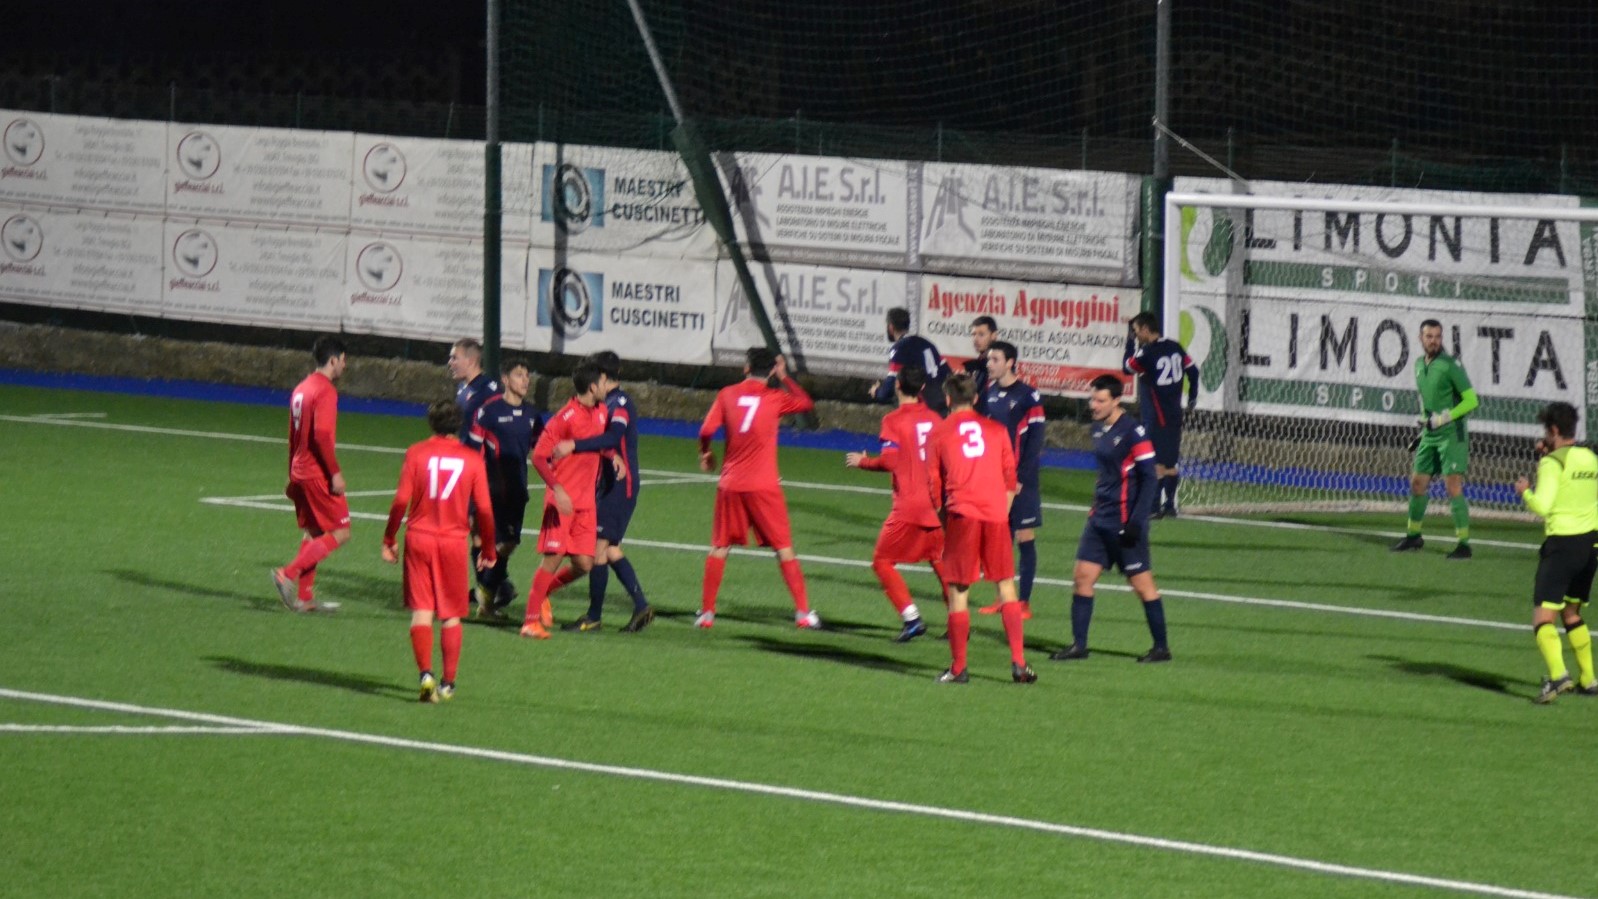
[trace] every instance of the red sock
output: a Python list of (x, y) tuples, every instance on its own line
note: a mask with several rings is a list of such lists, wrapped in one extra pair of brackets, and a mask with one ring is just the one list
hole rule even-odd
[(317, 568), (313, 566), (303, 571), (300, 575), (298, 581), (298, 597), (301, 601), (308, 602), (312, 601), (314, 597), (314, 585), (316, 578)]
[(1001, 612), (1004, 630), (1011, 651), (1013, 664), (1022, 666), (1026, 665), (1024, 653), (1024, 634), (1023, 605), (1018, 602), (1009, 602), (1001, 604)]
[(702, 587), (702, 595), (701, 610), (714, 612), (716, 608), (717, 597), (723, 577), (726, 564), (726, 558), (714, 556), (707, 556)]
[(410, 629), (410, 637), (415, 658), (419, 673), (431, 670), (432, 646), (432, 627), (428, 625), (413, 625)]
[(944, 574), (943, 569), (939, 561), (933, 560), (930, 565), (940, 585), (940, 597), (944, 602), (946, 606), (948, 602), (947, 593), (947, 580)]
[(539, 612), (547, 599), (550, 587), (556, 576), (539, 567), (536, 573), (529, 594), (528, 603), (524, 623), (528, 625), (539, 622), (540, 618)]
[(967, 648), (970, 626), (970, 613), (966, 612), (951, 612), (948, 617), (947, 629), (952, 658), (951, 671), (957, 674), (965, 671), (967, 662)]
[(780, 562), (780, 567), (782, 575), (792, 596), (796, 611), (800, 614), (808, 613), (809, 609), (806, 593), (806, 585), (799, 560), (796, 558)]
[(298, 579), (302, 572), (309, 568), (313, 568), (339, 545), (332, 534), (328, 533), (302, 542), (299, 553), (283, 570), (284, 576), (291, 579)]
[(573, 565), (568, 563), (555, 574), (549, 589), (550, 594), (557, 591), (578, 579), (585, 573), (578, 569)]
[(458, 623), (454, 626), (444, 626), (441, 631), (441, 637), (443, 661), (443, 682), (451, 684), (455, 681), (462, 641), (462, 629)]
[(872, 567), (889, 601), (898, 612), (903, 613), (911, 602), (908, 586), (891, 561), (884, 558), (873, 558)]

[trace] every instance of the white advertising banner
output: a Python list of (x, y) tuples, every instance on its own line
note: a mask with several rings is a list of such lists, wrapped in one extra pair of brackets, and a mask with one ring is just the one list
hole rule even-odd
[[(905, 273), (863, 269), (828, 268), (796, 264), (771, 263), (753, 266), (763, 307), (785, 353), (812, 372), (873, 378), (887, 373), (888, 343), (884, 316), (891, 307), (911, 308), (913, 327), (917, 317), (914, 303), (907, 302), (910, 278)], [(723, 261), (717, 266), (717, 299), (714, 361), (720, 365), (743, 365), (747, 348), (765, 344), (731, 262)]]
[(1137, 284), (1138, 178), (1129, 174), (935, 163), (920, 166), (921, 221), (918, 230), (921, 265), (931, 271), (1125, 285)]
[[(449, 341), (482, 334), (482, 248), (480, 242), (390, 236), (356, 232), (350, 235), (342, 297), (345, 330), (353, 332)], [(512, 346), (524, 340), (523, 327), (526, 317), (526, 301), (520, 276), (526, 263), (525, 247), (516, 243), (502, 246), (501, 284), (502, 294), (502, 339)]]
[(173, 124), (167, 128), (166, 208), (168, 216), (348, 228), (351, 195), (350, 160), (353, 137), (350, 133)]
[(717, 163), (741, 243), (757, 258), (791, 262), (905, 269), (910, 249), (909, 164), (904, 161), (795, 156), (753, 153), (718, 153)]
[(540, 247), (561, 247), (571, 252), (638, 255), (674, 259), (714, 259), (717, 253), (716, 237), (698, 203), (684, 163), (677, 153), (591, 146), (541, 143), (535, 145), (533, 164), (533, 244)]
[(481, 142), (392, 137), (358, 134), (354, 138), (353, 170), (349, 176), (355, 191), (349, 218), (354, 228), (375, 231), (480, 238), (483, 234), (485, 149)]
[[(1535, 430), (1534, 413), (1545, 403), (1561, 399), (1583, 407), (1587, 394), (1582, 224), (1565, 220), (1259, 210), (1246, 213), (1190, 206), (1182, 211), (1177, 252), (1180, 303), (1166, 329), (1178, 333), (1203, 372), (1200, 406), (1295, 416), (1336, 414), (1341, 419), (1393, 425), (1413, 424), (1419, 409), (1414, 373), (1420, 322), (1436, 318), (1444, 327), (1445, 351), (1458, 355), (1482, 401), (1469, 426), (1487, 432), (1523, 435)], [(1579, 205), (1576, 196), (1507, 195), (1254, 182), (1255, 194), (1315, 198), (1568, 208)], [(1177, 179), (1176, 191), (1231, 193), (1229, 184), (1209, 179)]]
[(1103, 374), (1120, 375), (1129, 319), (1138, 312), (1142, 296), (1137, 288), (1098, 287), (923, 275), (920, 280), (921, 332), (957, 368), (974, 354), (969, 332), (973, 318), (992, 315), (998, 326), (998, 337), (1017, 346), (1022, 379), (1044, 393), (1078, 397), (1088, 397), (1091, 380)]
[(42, 209), (0, 206), (0, 297), (44, 305), (156, 316), (162, 313), (162, 228), (160, 220)]
[(166, 200), (161, 177), (164, 170), (166, 127), (161, 123), (0, 110), (0, 202), (63, 205), (92, 210), (160, 214)]
[(582, 355), (610, 349), (625, 359), (703, 365), (711, 359), (711, 334), (714, 321), (715, 263), (708, 261), (679, 261), (594, 255), (572, 256), (558, 266), (551, 250), (534, 249), (527, 270), (529, 309), (526, 348), (535, 351)]
[(535, 213), (534, 145), (522, 143), (502, 143), (501, 148), (501, 170), (502, 238), (524, 243), (531, 238)]
[(346, 243), (344, 234), (244, 226), (171, 222), (165, 223), (163, 299), (162, 315), (183, 319), (293, 328), (301, 330), (339, 330), (342, 312), (341, 293)]

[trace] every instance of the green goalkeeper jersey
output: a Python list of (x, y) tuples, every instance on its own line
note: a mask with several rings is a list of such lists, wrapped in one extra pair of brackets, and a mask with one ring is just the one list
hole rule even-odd
[(1586, 447), (1573, 445), (1560, 448), (1542, 458), (1538, 463), (1536, 488), (1525, 492), (1522, 497), (1528, 509), (1545, 520), (1545, 535), (1550, 536), (1578, 535), (1598, 530), (1598, 455)]
[[(1422, 353), (1416, 361), (1415, 376), (1421, 403), (1421, 416), (1429, 416), (1438, 412), (1453, 411), (1466, 400), (1467, 394), (1473, 389), (1465, 370), (1457, 360), (1445, 353), (1439, 353), (1435, 359), (1428, 360)], [(1463, 415), (1470, 410), (1461, 410), (1455, 413), (1455, 419), (1442, 427), (1426, 433), (1423, 438), (1429, 441), (1455, 440), (1466, 441), (1468, 437)]]

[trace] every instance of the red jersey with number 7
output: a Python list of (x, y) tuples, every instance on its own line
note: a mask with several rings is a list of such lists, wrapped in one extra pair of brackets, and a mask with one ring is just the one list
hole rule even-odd
[(1017, 488), (1016, 458), (1005, 426), (970, 409), (965, 409), (952, 415), (937, 428), (930, 439), (927, 468), (930, 497), (934, 504), (970, 520), (1008, 522), (1010, 496)]
[(337, 410), (337, 391), (330, 379), (318, 371), (310, 374), (292, 391), (290, 405), (291, 411), (289, 432), (290, 480), (329, 482), (340, 470), (335, 453)]
[(402, 518), (406, 518), (408, 533), (433, 535), (442, 538), (464, 539), (470, 531), (469, 503), (475, 503), (478, 529), (484, 547), (494, 546), (494, 526), (486, 472), (481, 455), (452, 438), (436, 435), (410, 447), (407, 452), (384, 534), (384, 543), (392, 546)]
[(883, 417), (879, 434), (881, 445), (880, 457), (864, 459), (860, 465), (863, 469), (889, 471), (892, 476), (892, 505), (888, 521), (905, 523), (923, 527), (936, 527), (940, 524), (927, 489), (927, 462), (931, 435), (944, 420), (921, 402), (901, 406)]
[(595, 490), (600, 464), (612, 464), (613, 453), (573, 453), (555, 462), (552, 458), (556, 444), (565, 440), (575, 441), (598, 436), (605, 431), (608, 421), (606, 405), (601, 401), (590, 408), (574, 396), (562, 409), (549, 419), (532, 453), (533, 466), (546, 484), (544, 507), (555, 507), (553, 488), (557, 484), (563, 487), (571, 500), (574, 511), (596, 508)]
[(777, 453), (779, 423), (783, 416), (807, 412), (814, 408), (814, 402), (806, 391), (792, 378), (784, 379), (785, 389), (771, 388), (763, 378), (750, 377), (739, 383), (723, 388), (718, 394), (700, 430), (700, 452), (708, 451), (712, 437), (719, 427), (725, 431), (725, 453), (719, 481), (719, 489), (736, 492), (768, 491), (780, 489)]

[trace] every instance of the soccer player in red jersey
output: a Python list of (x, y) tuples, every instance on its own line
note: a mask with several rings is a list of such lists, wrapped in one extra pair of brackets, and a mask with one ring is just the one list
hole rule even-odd
[(898, 407), (883, 418), (880, 431), (881, 452), (876, 458), (863, 453), (847, 453), (844, 460), (847, 467), (892, 473), (893, 497), (891, 510), (880, 532), (871, 564), (890, 602), (901, 617), (904, 627), (894, 642), (907, 642), (927, 632), (926, 626), (896, 565), (928, 561), (942, 586), (944, 582), (940, 561), (944, 543), (942, 527), (927, 490), (926, 460), (928, 438), (943, 419), (919, 400), (926, 376), (920, 367), (906, 367), (897, 372), (896, 387)]
[[(429, 407), (428, 420), (433, 436), (408, 448), (384, 532), (381, 553), (384, 562), (397, 563), (396, 538), (402, 519), (406, 519), (403, 578), (404, 603), (411, 612), (410, 636), (419, 674), (421, 702), (436, 702), (453, 698), (462, 638), (460, 619), (468, 613), (467, 584), (471, 507), (473, 503), (482, 548), (476, 563), (479, 571), (496, 563), (493, 519), (486, 470), (479, 452), (460, 443), (456, 436), (461, 426), (461, 412), (455, 403), (444, 399)], [(443, 663), (441, 682), (432, 673), (432, 628), (435, 615), (439, 620)]]
[(1005, 426), (974, 411), (975, 383), (965, 372), (950, 378), (943, 386), (952, 412), (930, 437), (927, 473), (932, 503), (945, 517), (945, 538), (942, 561), (949, 602), (948, 632), (953, 664), (937, 678), (939, 683), (967, 683), (966, 655), (970, 624), (968, 600), (970, 585), (979, 579), (997, 582), (1004, 628), (1011, 652), (1013, 681), (1033, 683), (1037, 676), (1025, 661), (1022, 611), (1017, 598), (1008, 510), (1018, 490), (1016, 458)]
[(292, 500), (303, 536), (297, 555), (286, 566), (271, 570), (271, 578), (283, 604), (293, 612), (336, 611), (338, 603), (316, 603), (313, 590), (318, 564), (350, 537), (350, 520), (345, 481), (336, 458), (337, 391), (334, 385), (346, 369), (346, 347), (338, 337), (322, 336), (315, 341), (312, 352), (317, 368), (291, 392), (289, 436), (289, 480), (284, 494)]
[[(586, 361), (575, 368), (572, 378), (575, 395), (561, 410), (550, 417), (532, 453), (532, 464), (546, 485), (542, 523), (539, 534), (539, 550), (543, 557), (531, 588), (521, 636), (548, 640), (553, 619), (548, 600), (549, 592), (592, 569), (596, 547), (596, 484), (600, 464), (611, 464), (611, 454), (577, 453), (555, 460), (554, 451), (560, 442), (597, 437), (605, 431), (608, 422), (601, 372), (596, 364)], [(563, 558), (572, 560), (564, 578), (557, 575)]]
[[(717, 429), (724, 429), (725, 455), (717, 489), (711, 549), (705, 565), (701, 608), (694, 625), (705, 630), (714, 625), (717, 596), (731, 545), (746, 545), (751, 525), (760, 544), (775, 549), (782, 575), (794, 601), (798, 628), (820, 629), (820, 617), (809, 608), (804, 577), (792, 543), (786, 500), (780, 485), (777, 460), (778, 430), (781, 417), (813, 410), (814, 402), (805, 390), (788, 375), (784, 358), (765, 347), (749, 348), (744, 380), (720, 390), (700, 429), (700, 468), (708, 472), (716, 467), (711, 441)], [(773, 387), (768, 381), (774, 373), (783, 388)]]

